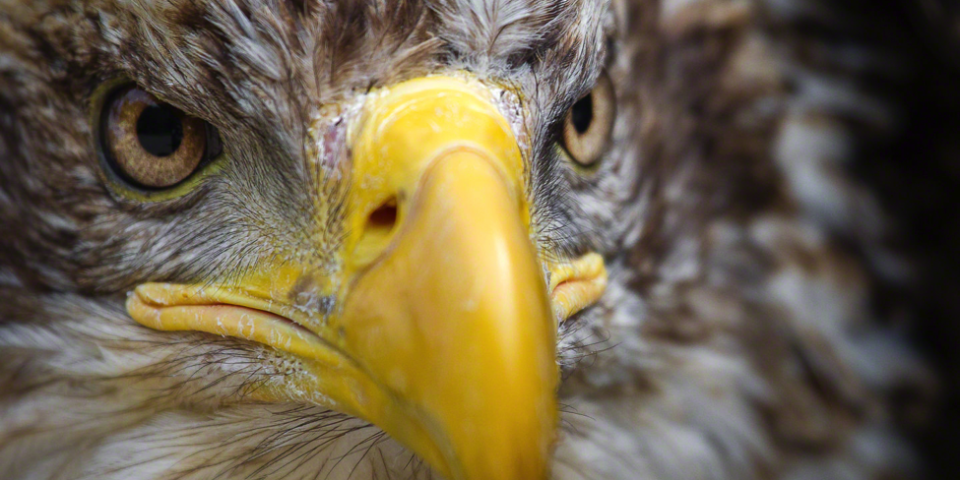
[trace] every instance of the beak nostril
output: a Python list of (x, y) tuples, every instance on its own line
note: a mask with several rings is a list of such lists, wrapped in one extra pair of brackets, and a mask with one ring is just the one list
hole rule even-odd
[(379, 256), (389, 243), (393, 235), (399, 217), (397, 197), (391, 197), (370, 213), (363, 228), (363, 233), (355, 247), (355, 261), (361, 264), (369, 263)]
[(370, 214), (368, 221), (368, 229), (376, 229), (384, 232), (388, 232), (392, 230), (397, 220), (397, 202), (395, 197), (392, 197), (382, 204)]

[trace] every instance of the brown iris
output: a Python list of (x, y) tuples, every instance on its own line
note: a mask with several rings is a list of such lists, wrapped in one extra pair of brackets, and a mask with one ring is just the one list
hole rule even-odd
[(127, 87), (115, 93), (107, 104), (103, 121), (105, 148), (109, 159), (121, 177), (137, 186), (151, 188), (163, 188), (173, 186), (190, 176), (202, 162), (208, 149), (207, 133), (208, 127), (204, 121), (187, 115), (171, 105), (161, 102), (145, 91), (135, 87)]
[(591, 166), (599, 160), (605, 151), (611, 135), (616, 109), (614, 92), (609, 78), (604, 74), (599, 79), (597, 84), (591, 92), (576, 102), (568, 111), (564, 120), (562, 135), (562, 144), (564, 148), (574, 161), (583, 166)]

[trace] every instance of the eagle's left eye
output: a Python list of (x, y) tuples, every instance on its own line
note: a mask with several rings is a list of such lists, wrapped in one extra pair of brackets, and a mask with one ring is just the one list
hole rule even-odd
[(217, 153), (219, 142), (214, 129), (201, 119), (189, 116), (172, 105), (160, 101), (146, 91), (130, 85), (113, 93), (104, 106), (102, 117), (102, 148), (110, 168), (127, 183), (139, 188), (156, 189), (171, 187), (183, 181), (200, 168), (207, 159)]
[(602, 74), (593, 90), (585, 96), (580, 99), (568, 110), (563, 123), (561, 140), (563, 148), (571, 158), (581, 166), (590, 166), (595, 164), (602, 156), (605, 151), (611, 135), (616, 109), (614, 92), (611, 81), (606, 74)]

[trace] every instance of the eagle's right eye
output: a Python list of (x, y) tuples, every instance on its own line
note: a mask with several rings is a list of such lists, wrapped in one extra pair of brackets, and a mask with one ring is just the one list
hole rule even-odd
[(214, 128), (200, 119), (189, 116), (180, 110), (157, 99), (145, 91), (134, 86), (128, 86), (113, 93), (104, 106), (101, 121), (101, 143), (107, 162), (119, 177), (136, 187), (147, 189), (160, 189), (174, 186), (188, 178), (209, 158), (216, 155), (220, 145)]

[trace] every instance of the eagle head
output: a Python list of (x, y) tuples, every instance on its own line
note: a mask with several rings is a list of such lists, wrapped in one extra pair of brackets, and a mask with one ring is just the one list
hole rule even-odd
[(928, 381), (926, 371), (894, 331), (883, 326), (869, 305), (881, 281), (907, 277), (907, 268), (879, 248), (885, 227), (874, 197), (840, 168), (855, 129), (883, 116), (828, 87), (861, 74), (858, 62), (817, 69), (790, 42), (817, 41), (798, 2), (543, 0), (0, 0), (0, 477), (10, 479), (436, 478), (486, 480), (713, 478), (872, 478), (907, 471), (911, 458), (891, 415), (892, 395)]

